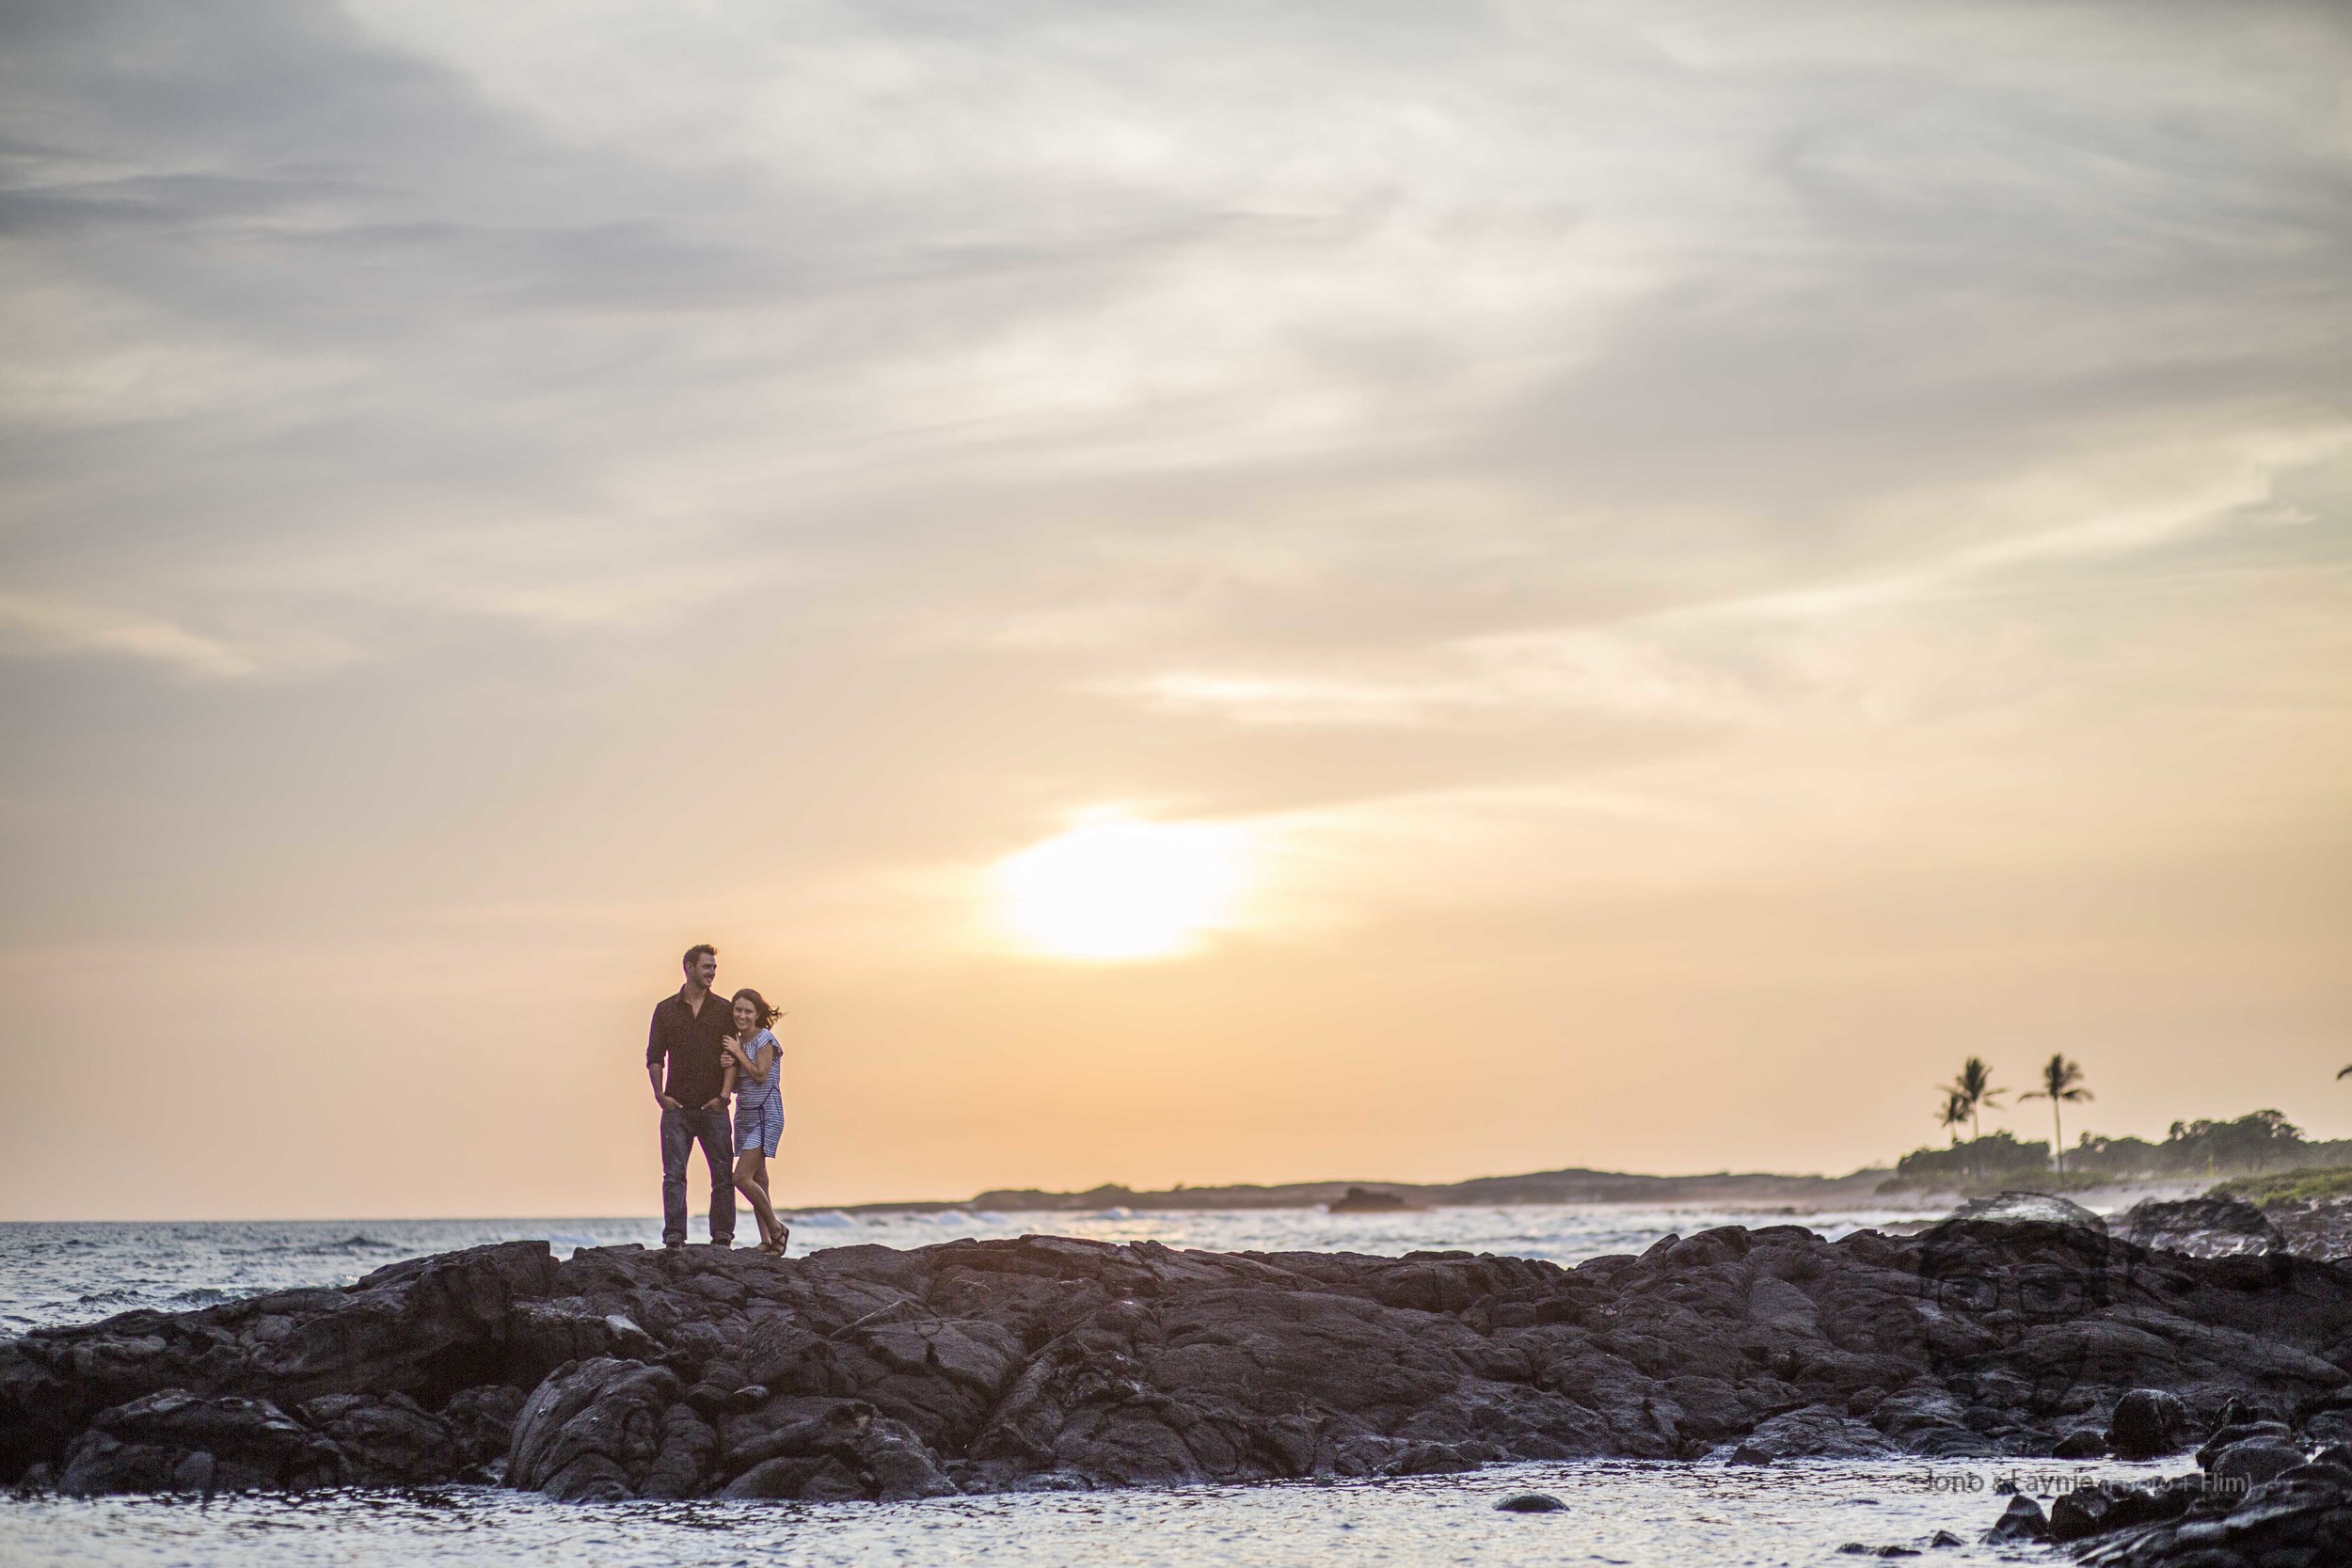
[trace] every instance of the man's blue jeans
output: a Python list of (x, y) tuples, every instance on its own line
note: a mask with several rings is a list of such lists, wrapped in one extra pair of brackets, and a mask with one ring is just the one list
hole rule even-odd
[(685, 1242), (687, 1234), (687, 1164), (692, 1144), (701, 1143), (712, 1187), (709, 1215), (709, 1239), (716, 1244), (731, 1244), (735, 1227), (735, 1193), (731, 1172), (733, 1154), (730, 1119), (725, 1109), (665, 1109), (660, 1117), (662, 1167), (663, 1238), (666, 1244)]

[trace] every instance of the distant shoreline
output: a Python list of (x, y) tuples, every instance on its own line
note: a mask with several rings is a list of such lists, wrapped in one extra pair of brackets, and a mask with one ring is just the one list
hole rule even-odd
[(1434, 1184), (1352, 1179), (1266, 1185), (1248, 1183), (1147, 1191), (1109, 1183), (1081, 1192), (1009, 1189), (991, 1190), (962, 1200), (915, 1200), (832, 1206), (825, 1211), (846, 1213), (1025, 1212), (1088, 1212), (1115, 1208), (1154, 1212), (1322, 1208), (1343, 1197), (1352, 1187), (1389, 1194), (1422, 1208), (1476, 1207), (1597, 1202), (1764, 1205), (1772, 1207), (1851, 1206), (1877, 1196), (1877, 1187), (1894, 1174), (1891, 1169), (1874, 1166), (1840, 1177), (1728, 1172), (1684, 1176), (1656, 1176), (1575, 1168)]
[[(1577, 1203), (1650, 1204), (1679, 1207), (1755, 1208), (1797, 1213), (1821, 1209), (1885, 1208), (1906, 1210), (1951, 1209), (1973, 1194), (1941, 1187), (1917, 1186), (1881, 1192), (1895, 1172), (1871, 1166), (1841, 1177), (1731, 1172), (1672, 1177), (1573, 1169), (1431, 1184), (1356, 1179), (1278, 1184), (1248, 1184), (1140, 1191), (1111, 1183), (1081, 1192), (1014, 1189), (991, 1190), (961, 1200), (917, 1200), (798, 1206), (793, 1212), (862, 1214), (975, 1212), (1023, 1213), (1089, 1213), (1115, 1208), (1153, 1212), (1327, 1208), (1355, 1188), (1392, 1195), (1415, 1208), (1509, 1207)], [(2214, 1184), (2212, 1176), (2131, 1180), (2068, 1191), (2066, 1196), (2093, 1209), (2121, 1209), (2145, 1198), (2170, 1199), (2202, 1195)]]

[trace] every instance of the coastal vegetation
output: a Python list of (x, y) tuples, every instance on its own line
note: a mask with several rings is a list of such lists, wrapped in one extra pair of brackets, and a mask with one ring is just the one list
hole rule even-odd
[[(2016, 1099), (2050, 1101), (2053, 1137), (2050, 1141), (2022, 1140), (2005, 1129), (1983, 1134), (1980, 1115), (2007, 1091), (1994, 1085), (1994, 1069), (1982, 1056), (1968, 1055), (1956, 1078), (1940, 1087), (1935, 1119), (1949, 1136), (1947, 1148), (1924, 1147), (1903, 1156), (1879, 1191), (1940, 1190), (1974, 1195), (2029, 1185), (2053, 1190), (2089, 1188), (2120, 1181), (2265, 1177), (2283, 1172), (2323, 1174), (2352, 1167), (2352, 1139), (2311, 1141), (2277, 1109), (2262, 1109), (2230, 1119), (2175, 1121), (2162, 1141), (2084, 1132), (2071, 1150), (2064, 1143), (2062, 1107), (2093, 1100), (2081, 1064), (2055, 1052), (2038, 1071), (2038, 1086)], [(1963, 1123), (1972, 1134), (1963, 1142), (1958, 1132)], [(2346, 1188), (2305, 1196), (2337, 1196)]]
[[(2007, 1092), (1993, 1085), (1991, 1068), (1979, 1057), (1973, 1055), (1966, 1058), (1960, 1073), (1945, 1090), (1944, 1121), (1948, 1128), (1964, 1118), (1970, 1126), (1971, 1137), (1968, 1148), (1975, 1149), (1983, 1143), (1980, 1121), (1982, 1109), (1997, 1105), (1999, 1096)], [(1983, 1180), (1983, 1170), (1971, 1161), (1969, 1167), (1976, 1180)]]
[(2060, 1053), (2054, 1053), (2042, 1069), (2040, 1088), (2022, 1095), (2020, 1100), (2047, 1099), (2051, 1104), (2054, 1136), (2053, 1147), (2057, 1151), (2056, 1168), (2060, 1177), (2065, 1173), (2064, 1148), (2060, 1110), (2062, 1103), (2083, 1101), (2093, 1098), (2090, 1090), (2082, 1085), (2083, 1071), (2079, 1064), (2069, 1060)]
[(2067, 1153), (2064, 1172), (2054, 1170), (2051, 1142), (2019, 1139), (2005, 1130), (1946, 1148), (1923, 1148), (1902, 1157), (1881, 1191), (1995, 1189), (2028, 1184), (2071, 1188), (2122, 1181), (2261, 1176), (2280, 1172), (2352, 1170), (2352, 1140), (2309, 1140), (2277, 1110), (2264, 1109), (2229, 1120), (2175, 1121), (2162, 1141), (2084, 1133)]
[(1948, 1135), (1947, 1146), (1918, 1148), (1887, 1167), (1868, 1166), (1840, 1177), (1728, 1172), (1662, 1176), (1572, 1168), (1435, 1183), (1335, 1180), (1138, 1189), (1110, 1182), (1079, 1192), (994, 1188), (965, 1199), (871, 1203), (850, 1212), (1149, 1212), (1338, 1207), (1347, 1212), (1369, 1189), (1407, 1207), (1587, 1203), (1825, 1207), (1905, 1192), (1987, 1196), (2017, 1188), (2066, 1193), (2133, 1181), (2228, 1181), (2257, 1178), (2332, 1181), (2341, 1170), (2345, 1184), (2298, 1196), (2352, 1196), (2352, 1140), (2311, 1140), (2278, 1109), (2260, 1109), (2233, 1117), (2174, 1121), (2161, 1141), (2082, 1132), (2070, 1147), (2064, 1141), (2063, 1107), (2093, 1100), (2082, 1064), (2054, 1052), (2036, 1072), (2037, 1087), (2014, 1098), (2051, 1101), (2052, 1139), (2026, 1139), (2008, 1130), (1981, 1131), (1982, 1116), (2009, 1095), (1987, 1058), (1970, 1054), (1951, 1080), (1939, 1086), (1935, 1120)]
[(2317, 1202), (2352, 1197), (2352, 1164), (2330, 1168), (2305, 1167), (2267, 1176), (2238, 1178), (2217, 1184), (2211, 1196), (2236, 1198), (2260, 1207), (2287, 1202)]

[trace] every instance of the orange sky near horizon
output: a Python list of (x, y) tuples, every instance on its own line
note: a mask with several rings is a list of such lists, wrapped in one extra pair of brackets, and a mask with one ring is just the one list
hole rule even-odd
[[(2352, 20), (2327, 7), (2187, 8), (1662, 4), (1136, 10), (1051, 5), (984, 18), (765, 8), (353, 3), (214, 18), (92, 6), (0, 49), (6, 199), (0, 491), (0, 1219), (607, 1215), (659, 1208), (644, 1021), (692, 941), (787, 1008), (782, 1198), (804, 1207), (1039, 1187), (1467, 1177), (1549, 1169), (1847, 1171), (1938, 1141), (1936, 1087), (1975, 1053), (2016, 1090), (2054, 1051), (2081, 1061), (2096, 1100), (2067, 1111), (2067, 1138), (2277, 1107), (2316, 1137), (2351, 1134), (2352, 713)], [(2046, 1138), (2044, 1104), (1987, 1122)]]

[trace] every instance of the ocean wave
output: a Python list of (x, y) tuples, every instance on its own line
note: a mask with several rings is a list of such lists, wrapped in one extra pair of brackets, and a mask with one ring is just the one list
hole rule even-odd
[(136, 1288), (124, 1286), (84, 1293), (78, 1297), (78, 1304), (87, 1306), (105, 1306), (136, 1302), (144, 1298), (144, 1291)]
[(252, 1249), (257, 1252), (278, 1256), (310, 1257), (345, 1256), (355, 1252), (402, 1251), (399, 1243), (376, 1239), (363, 1234), (356, 1234), (340, 1240), (318, 1242), (288, 1242), (270, 1243)]
[(792, 1223), (804, 1227), (822, 1228), (850, 1227), (857, 1225), (861, 1222), (846, 1212), (836, 1210), (795, 1214)]

